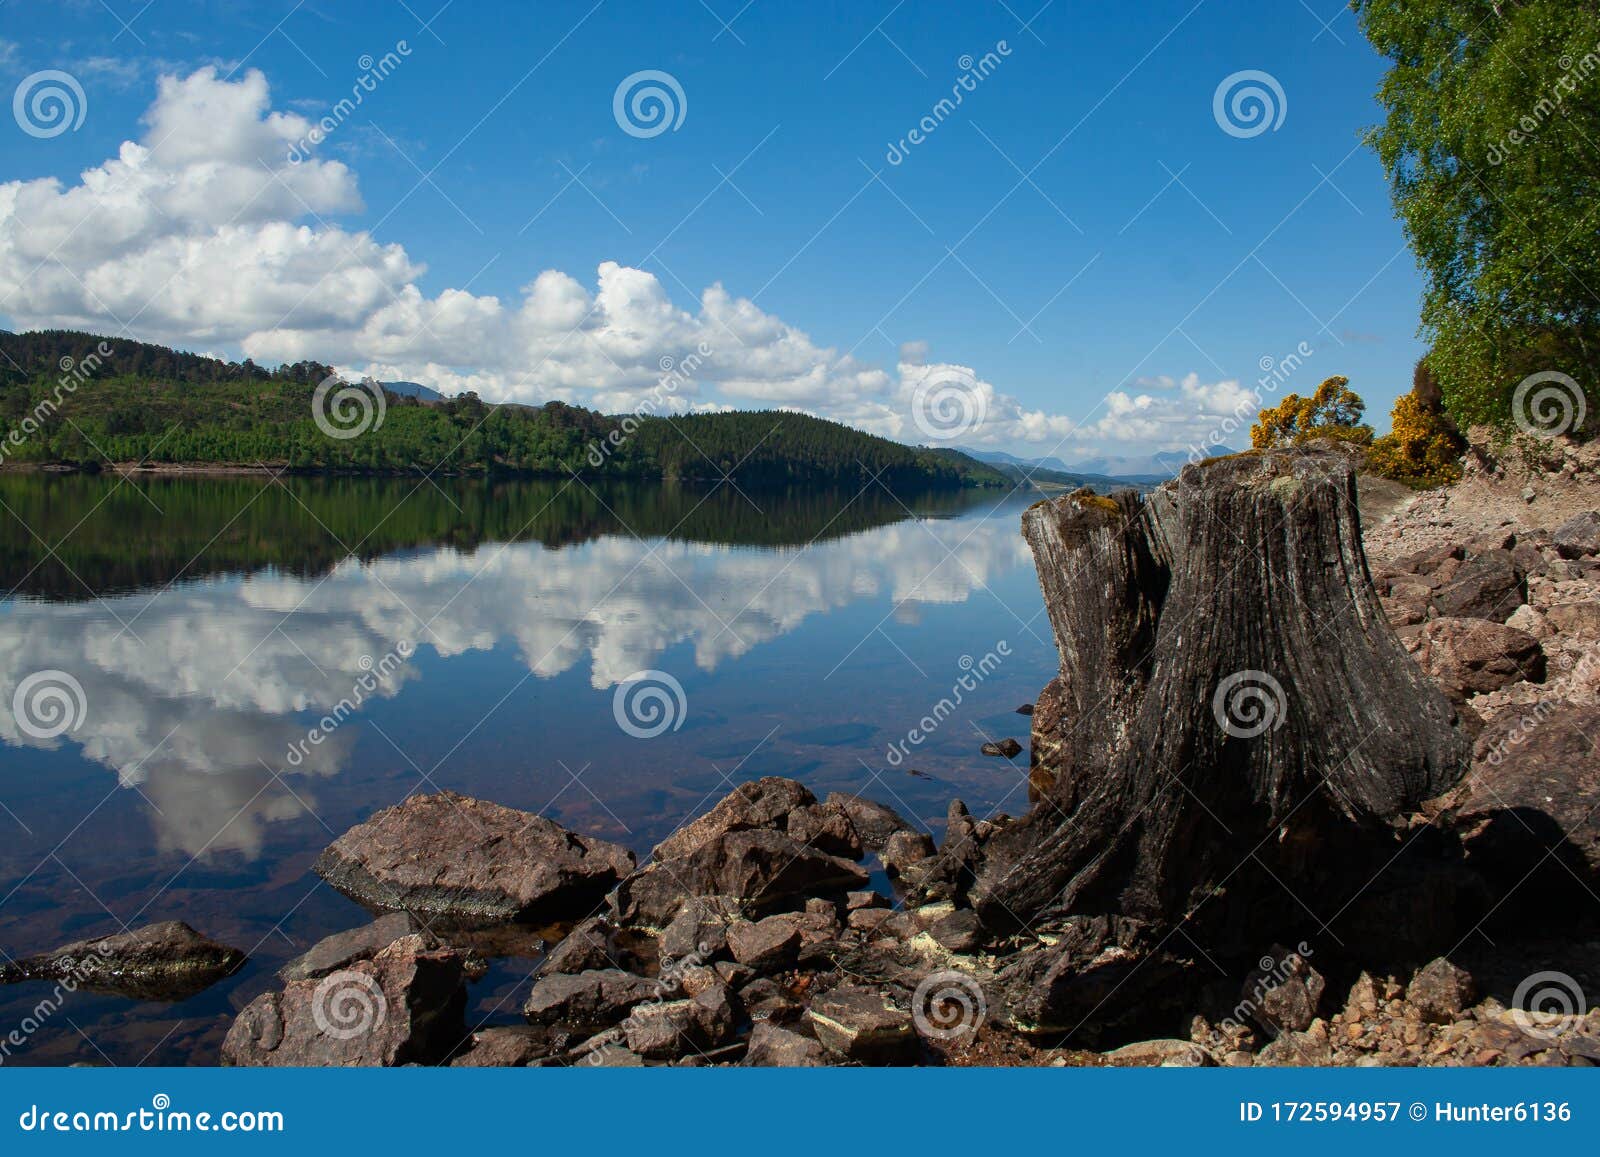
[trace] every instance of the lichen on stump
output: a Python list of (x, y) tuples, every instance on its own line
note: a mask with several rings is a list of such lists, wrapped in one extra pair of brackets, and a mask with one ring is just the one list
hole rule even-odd
[(1208, 950), (1249, 952), (1282, 913), (1304, 919), (1307, 908), (1330, 920), (1368, 882), (1347, 854), (1393, 838), (1390, 822), (1457, 783), (1468, 766), (1469, 748), (1450, 705), (1407, 656), (1386, 620), (1366, 567), (1350, 459), (1335, 449), (1243, 454), (1193, 465), (1145, 499), (1129, 491), (1116, 496), (1115, 508), (1070, 497), (1037, 503), (1022, 516), (1061, 656), (1054, 737), (1032, 774), (1043, 795), (1030, 814), (996, 837), (972, 899), (986, 923), (998, 929), (1107, 913), (1170, 929), (1180, 921), (1205, 929)]

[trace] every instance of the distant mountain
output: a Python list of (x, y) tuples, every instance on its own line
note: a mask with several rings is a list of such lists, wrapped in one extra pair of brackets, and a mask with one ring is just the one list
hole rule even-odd
[[(1187, 450), (1160, 451), (1140, 456), (1103, 456), (1084, 459), (1065, 467), (1074, 472), (1100, 474), (1118, 478), (1146, 482), (1163, 482), (1175, 476), (1191, 459), (1191, 452)], [(1206, 457), (1220, 457), (1236, 452), (1225, 445), (1208, 449)]]
[(443, 400), (443, 395), (431, 388), (420, 383), (407, 381), (384, 381), (379, 383), (387, 392), (400, 396), (411, 396), (426, 401), (436, 401)]
[(1069, 467), (1058, 458), (1025, 459), (1002, 451), (969, 449), (960, 452), (997, 469), (1017, 482), (1075, 489), (1087, 486), (1099, 491), (1108, 491), (1127, 487), (1144, 488), (1153, 482), (1164, 481), (1166, 476), (1157, 478), (1119, 477), (1110, 474), (1084, 471)]

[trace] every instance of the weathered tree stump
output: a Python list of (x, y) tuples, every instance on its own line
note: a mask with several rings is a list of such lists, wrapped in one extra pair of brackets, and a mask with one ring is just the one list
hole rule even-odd
[(1370, 883), (1361, 866), (1400, 846), (1389, 822), (1453, 786), (1467, 770), (1470, 749), (1452, 708), (1404, 651), (1385, 618), (1366, 567), (1350, 459), (1333, 448), (1241, 455), (1192, 465), (1146, 500), (1129, 491), (1111, 499), (1082, 494), (1035, 504), (1023, 517), (1061, 657), (1060, 678), (1051, 683), (1051, 709), (1035, 719), (1052, 727), (1031, 775), (1041, 797), (1031, 813), (995, 837), (971, 899), (987, 925), (1004, 929), (1101, 915), (1134, 920), (1154, 930), (1203, 927), (1206, 952), (1257, 952), (1287, 916), (1316, 928), (1337, 915)]

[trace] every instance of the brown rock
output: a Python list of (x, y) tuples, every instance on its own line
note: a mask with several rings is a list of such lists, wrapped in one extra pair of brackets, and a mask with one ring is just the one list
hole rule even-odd
[(681, 859), (659, 861), (623, 880), (612, 897), (619, 918), (628, 923), (663, 928), (676, 916), (687, 898), (698, 895), (732, 896), (757, 908), (772, 907), (791, 898), (865, 886), (868, 874), (856, 864), (798, 843), (784, 834), (766, 829), (735, 830), (715, 837)]
[(537, 1026), (500, 1026), (481, 1029), (472, 1034), (470, 1046), (450, 1061), (451, 1067), (523, 1067), (535, 1064), (548, 1058), (560, 1051), (556, 1043), (558, 1037), (548, 1029)]
[(845, 987), (830, 991), (814, 999), (804, 1018), (825, 1050), (841, 1058), (867, 1064), (885, 1065), (914, 1063), (920, 1052), (920, 1044), (911, 1015), (899, 1009), (878, 991), (863, 987)]
[(880, 859), (886, 872), (891, 876), (899, 876), (909, 867), (931, 858), (937, 853), (932, 838), (924, 832), (902, 831), (892, 835), (880, 852)]
[(348, 966), (356, 961), (368, 959), (401, 937), (416, 934), (428, 936), (410, 913), (398, 912), (384, 915), (375, 921), (361, 927), (332, 935), (316, 943), (304, 954), (280, 968), (277, 974), (283, 981), (315, 979)]
[(839, 807), (848, 815), (865, 849), (878, 852), (895, 832), (911, 830), (912, 825), (896, 812), (884, 805), (850, 793), (832, 792), (826, 799), (825, 804)]
[(826, 1064), (822, 1047), (816, 1040), (766, 1021), (755, 1023), (750, 1035), (745, 1064), (752, 1067), (820, 1067)]
[(1436, 1024), (1445, 1024), (1453, 1022), (1463, 1015), (1476, 999), (1476, 986), (1470, 974), (1441, 957), (1435, 959), (1418, 972), (1407, 989), (1406, 1000), (1416, 1008), (1424, 1021)]
[(845, 809), (836, 805), (823, 803), (797, 808), (788, 814), (786, 822), (787, 834), (799, 843), (808, 845), (826, 853), (854, 860), (860, 859), (864, 853), (864, 845)]
[(317, 979), (290, 981), (281, 992), (269, 992), (255, 999), (238, 1015), (223, 1042), (221, 1060), (226, 1066), (387, 1066), (440, 1063), (466, 1035), (462, 1018), (465, 1005), (463, 955), (452, 948), (431, 948), (422, 937), (413, 935), (394, 941), (370, 958)]
[(0, 966), (0, 984), (32, 979), (74, 981), (76, 987), (122, 995), (141, 1000), (178, 1001), (194, 995), (238, 970), (247, 958), (243, 952), (209, 939), (181, 921), (166, 921), (106, 937), (76, 942), (47, 953)]
[(1526, 602), (1525, 572), (1520, 569), (1510, 551), (1490, 549), (1463, 562), (1450, 581), (1434, 591), (1433, 604), (1440, 616), (1450, 618), (1480, 618), (1502, 624), (1518, 606)]
[(1104, 1054), (1105, 1061), (1115, 1067), (1209, 1067), (1215, 1063), (1208, 1051), (1193, 1042), (1175, 1039), (1158, 1039), (1129, 1044)]
[(1523, 680), (1543, 682), (1546, 672), (1546, 659), (1538, 640), (1521, 630), (1474, 618), (1438, 618), (1423, 627), (1415, 659), (1454, 702), (1461, 702), (1471, 695), (1495, 690)]
[(776, 972), (793, 966), (800, 946), (801, 938), (799, 919), (794, 914), (779, 914), (754, 922), (745, 922), (733, 925), (728, 932), (728, 943), (735, 960), (760, 972)]
[(659, 982), (616, 969), (604, 969), (571, 974), (558, 974), (542, 977), (536, 981), (523, 1007), (523, 1014), (531, 1024), (561, 1024), (578, 1031), (597, 1031), (619, 1023), (637, 1005), (660, 998), (664, 990)]
[(816, 804), (815, 798), (809, 790), (796, 781), (779, 777), (767, 777), (738, 786), (704, 815), (684, 826), (656, 846), (651, 857), (655, 861), (678, 859), (689, 855), (713, 840), (730, 832), (758, 828), (782, 829), (791, 811)]
[(321, 855), (312, 869), (335, 887), (364, 905), (487, 921), (553, 922), (587, 913), (634, 865), (633, 854), (621, 846), (577, 834), (542, 816), (443, 791), (435, 795), (417, 796), (381, 812), (337, 838)]

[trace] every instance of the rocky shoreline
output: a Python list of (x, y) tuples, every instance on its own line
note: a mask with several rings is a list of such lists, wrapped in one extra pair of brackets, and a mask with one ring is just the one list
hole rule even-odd
[[(939, 841), (883, 804), (773, 776), (744, 784), (657, 845), (641, 868), (630, 851), (508, 807), (447, 793), (409, 798), (338, 837), (314, 870), (377, 917), (316, 944), (237, 1014), (221, 1051), (224, 1065), (1064, 1065), (1069, 1066), (1594, 1065), (1600, 1057), (1600, 796), (1600, 517), (1593, 505), (1547, 528), (1502, 513), (1440, 526), (1435, 495), (1366, 530), (1371, 576), (1353, 518), (1355, 480), (1336, 457), (1312, 452), (1194, 468), (1150, 500), (1056, 498), (1032, 508), (1030, 532), (1064, 664), (1031, 712), (1033, 809), (1025, 817), (975, 816), (953, 799)], [(1246, 558), (1286, 548), (1280, 569), (1311, 562), (1290, 603), (1271, 612), (1295, 647), (1281, 663), (1290, 725), (1213, 739), (1201, 729), (1159, 783), (1141, 780), (1181, 728), (1160, 689), (1194, 654), (1185, 599), (1199, 598), (1217, 622), (1251, 621), (1206, 586), (1229, 543), (1197, 511), (1238, 538)], [(92, 956), (99, 985), (138, 993), (187, 992), (237, 970), (244, 957), (177, 924), (24, 960), (25, 979), (54, 976)], [(1371, 719), (1415, 733), (1373, 754), (1356, 779), (1300, 782), (1324, 733), (1311, 711), (1346, 712), (1370, 667), (1389, 680)], [(476, 1023), (467, 1016), (469, 986), (485, 975), (499, 935), (557, 925), (520, 996), (520, 1023)], [(1102, 609), (1071, 580), (1088, 557), (1129, 592)], [(1126, 741), (1085, 750), (1085, 703)], [(1217, 854), (1232, 839), (1270, 882), (1251, 882)], [(1106, 672), (1131, 699), (1109, 709), (1083, 671)], [(1424, 545), (1405, 553), (1413, 510), (1429, 512)], [(1144, 648), (1125, 672), (1115, 666), (1132, 637)], [(1304, 609), (1310, 626), (1302, 639), (1285, 620)], [(1150, 533), (1147, 545), (1127, 546), (1132, 525)], [(150, 945), (174, 945), (165, 971)], [(1149, 742), (1136, 738), (1145, 725), (1169, 729)], [(1329, 614), (1357, 625), (1329, 635)], [(1560, 474), (1582, 494), (1583, 470)], [(1206, 718), (1212, 698), (1189, 694)]]

